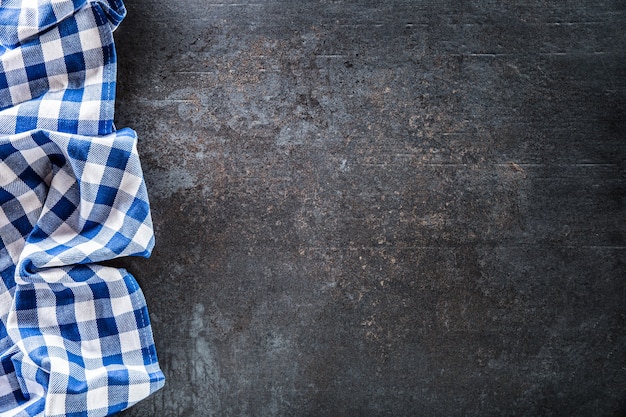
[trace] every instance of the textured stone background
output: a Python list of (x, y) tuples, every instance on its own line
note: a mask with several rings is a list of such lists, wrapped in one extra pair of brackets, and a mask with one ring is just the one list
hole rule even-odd
[(240, 2), (127, 0), (129, 15), (116, 34), (119, 56), (117, 125), (135, 128), (140, 136), (140, 151), (153, 206), (158, 245), (151, 259), (124, 261), (141, 283), (149, 303), (160, 360), (167, 377), (166, 388), (122, 416), (622, 416), (626, 414), (626, 9), (625, 1), (371, 0), (265, 0)]

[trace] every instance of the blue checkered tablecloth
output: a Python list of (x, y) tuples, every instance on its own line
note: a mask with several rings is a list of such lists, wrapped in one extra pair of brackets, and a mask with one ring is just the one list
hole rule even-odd
[(149, 256), (154, 243), (148, 199), (137, 152), (135, 132), (129, 129), (116, 130), (113, 124), (116, 71), (116, 58), (112, 33), (126, 13), (121, 0), (1, 0), (0, 5), (0, 401), (0, 416), (104, 416), (125, 409), (160, 388), (165, 380), (158, 364), (145, 300), (134, 278), (125, 270), (102, 265), (103, 261), (125, 256)]

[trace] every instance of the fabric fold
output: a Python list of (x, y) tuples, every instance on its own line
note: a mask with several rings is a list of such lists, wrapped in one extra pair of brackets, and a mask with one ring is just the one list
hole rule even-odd
[(100, 264), (124, 256), (150, 256), (154, 243), (148, 197), (137, 151), (137, 136), (131, 129), (115, 130), (113, 123), (115, 93), (116, 59), (112, 33), (126, 13), (122, 1), (15, 0), (0, 2), (0, 300), (0, 416), (105, 416), (123, 410), (162, 387), (165, 379), (159, 367), (145, 299), (135, 279), (125, 270)]

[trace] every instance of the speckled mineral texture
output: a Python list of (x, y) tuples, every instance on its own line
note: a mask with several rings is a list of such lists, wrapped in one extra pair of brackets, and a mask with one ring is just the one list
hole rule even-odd
[(157, 246), (152, 259), (127, 261), (126, 265), (139, 279), (148, 300), (160, 360), (167, 377), (166, 388), (122, 415), (126, 416), (623, 416), (626, 411), (626, 7), (623, 1), (422, 1), (275, 0), (248, 2), (126, 0), (129, 16), (116, 33), (119, 56), (117, 125), (136, 128), (156, 226)]

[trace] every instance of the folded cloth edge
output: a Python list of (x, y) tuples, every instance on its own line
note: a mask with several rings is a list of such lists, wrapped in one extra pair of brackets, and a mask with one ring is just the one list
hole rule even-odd
[[(40, 181), (35, 189), (13, 197), (28, 206), (23, 217), (9, 219), (1, 198), (0, 206), (4, 219), (0, 232), (13, 228), (24, 217), (31, 219), (32, 230), (20, 240), (7, 241), (2, 233), (3, 251), (0, 256), (11, 257), (7, 246), (20, 247), (14, 267), (3, 270), (4, 290), (12, 295), (12, 305), (5, 319), (4, 343), (0, 343), (0, 349), (9, 342), (10, 348), (0, 352), (0, 360), (6, 374), (0, 376), (0, 386), (5, 383), (15, 390), (9, 395), (2, 395), (4, 389), (0, 388), (0, 416), (41, 415), (109, 415), (130, 406), (163, 386), (164, 376), (158, 365), (145, 299), (135, 279), (125, 270), (103, 266), (96, 263), (121, 256), (149, 256), (154, 242), (147, 195), (136, 151), (136, 135), (128, 128), (107, 135), (91, 137), (68, 133), (35, 129), (0, 138), (0, 175), (13, 180), (3, 185), (3, 191)], [(86, 7), (99, 8), (106, 13), (111, 32), (126, 14), (121, 0), (83, 2), (64, 2), (81, 5), (73, 13)], [(21, 165), (28, 163), (32, 178), (25, 178)], [(37, 35), (23, 30), (20, 43)], [(54, 24), (37, 26), (37, 30), (49, 30)], [(14, 146), (19, 139), (24, 139), (23, 148)], [(101, 184), (115, 177), (116, 184)], [(39, 154), (45, 155), (35, 159), (24, 156)], [(13, 280), (5, 278), (12, 268)], [(73, 15), (65, 14), (62, 19), (71, 19)], [(112, 107), (113, 99), (103, 105)], [(19, 48), (19, 42), (10, 46)]]

